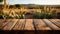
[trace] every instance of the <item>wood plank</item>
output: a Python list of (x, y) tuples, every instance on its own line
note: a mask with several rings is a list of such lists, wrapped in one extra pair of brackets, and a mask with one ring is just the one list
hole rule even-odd
[(43, 19), (46, 24), (54, 30), (60, 30), (60, 28), (55, 25), (47, 19)]
[(0, 19), (0, 25), (5, 22), (6, 22), (7, 19)]
[(17, 23), (14, 27), (13, 30), (23, 30), (25, 25), (25, 19), (19, 19)]
[(55, 20), (60, 23), (60, 19), (53, 19)]
[(54, 19), (48, 19), (57, 26), (60, 27), (60, 23), (58, 22)]
[(33, 20), (31, 19), (26, 19), (26, 24), (24, 30), (34, 30)]
[(17, 19), (13, 19), (2, 29), (5, 30), (11, 30), (17, 22), (19, 20)]
[(4, 19), (0, 19), (0, 28), (2, 25), (6, 20)]
[(11, 20), (9, 19), (2, 19), (4, 20), (0, 22), (0, 29), (2, 30), (3, 27), (7, 24), (9, 24), (7, 23)]
[(48, 27), (42, 20), (43, 19), (34, 19), (34, 23), (36, 28), (36, 30), (50, 30), (52, 29)]

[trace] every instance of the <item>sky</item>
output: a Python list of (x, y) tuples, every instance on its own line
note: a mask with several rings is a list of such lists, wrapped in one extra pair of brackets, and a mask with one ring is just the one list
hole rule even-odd
[(45, 5), (60, 5), (60, 0), (8, 0), (6, 1), (8, 5), (8, 3), (11, 4), (34, 4)]

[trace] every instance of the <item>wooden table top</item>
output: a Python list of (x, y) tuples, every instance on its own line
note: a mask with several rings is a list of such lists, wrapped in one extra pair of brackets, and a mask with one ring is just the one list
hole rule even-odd
[(60, 30), (60, 19), (0, 19), (0, 30)]

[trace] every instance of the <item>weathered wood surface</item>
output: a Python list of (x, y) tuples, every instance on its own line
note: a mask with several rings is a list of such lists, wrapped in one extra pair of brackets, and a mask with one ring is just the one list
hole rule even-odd
[(0, 30), (60, 30), (60, 19), (0, 19)]

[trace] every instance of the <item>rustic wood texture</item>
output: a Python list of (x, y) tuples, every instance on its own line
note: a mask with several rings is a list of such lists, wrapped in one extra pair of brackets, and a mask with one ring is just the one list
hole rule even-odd
[(60, 30), (60, 19), (0, 19), (0, 30)]
[(13, 30), (24, 30), (25, 24), (25, 19), (19, 19), (15, 26), (14, 26)]
[(34, 23), (36, 28), (36, 30), (50, 30), (52, 29), (48, 27), (42, 20), (43, 19), (34, 19)]
[(43, 19), (44, 21), (47, 25), (48, 26), (52, 28), (50, 29), (56, 30), (60, 30), (60, 28), (58, 27), (50, 21), (47, 19)]
[(31, 19), (26, 19), (25, 30), (34, 30), (33, 20)]

